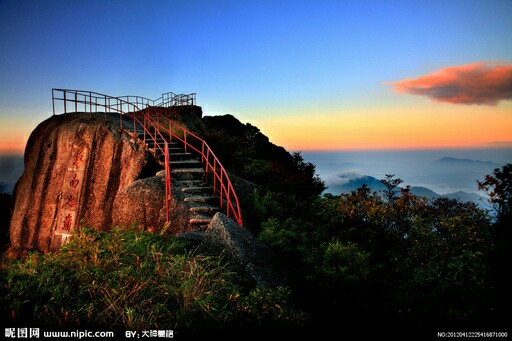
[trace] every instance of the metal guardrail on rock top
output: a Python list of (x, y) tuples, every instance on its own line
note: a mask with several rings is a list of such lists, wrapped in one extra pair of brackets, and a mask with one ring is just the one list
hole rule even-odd
[[(225, 208), (227, 216), (233, 218), (239, 226), (243, 226), (241, 211), (237, 195), (226, 171), (207, 143), (201, 138), (176, 123), (162, 113), (162, 108), (189, 106), (195, 105), (196, 94), (182, 95), (177, 95), (171, 92), (165, 93), (159, 98), (154, 100), (139, 96), (128, 96), (114, 97), (91, 91), (63, 89), (52, 89), (53, 115), (62, 103), (62, 113), (80, 112), (89, 113), (92, 117), (92, 113), (104, 112), (106, 120), (108, 114), (119, 114), (120, 120), (120, 128), (131, 133), (131, 128), (123, 127), (123, 117), (128, 117), (133, 120), (133, 134), (138, 138), (137, 126), (142, 127), (145, 143), (147, 135), (154, 144), (154, 152), (156, 156), (157, 148), (165, 158), (166, 188), (166, 218), (169, 222), (169, 201), (172, 194), (171, 187), (169, 145), (174, 139), (182, 143), (186, 151), (191, 150), (198, 154), (205, 169), (207, 182), (210, 172), (213, 179), (214, 193), (219, 196), (221, 209)], [(168, 134), (168, 140), (163, 134)]]
[(117, 98), (133, 104), (137, 106), (142, 109), (144, 109), (149, 106), (159, 107), (163, 107), (167, 108), (180, 106), (181, 107), (187, 107), (194, 106), (196, 101), (196, 93), (188, 94), (176, 94), (172, 92), (163, 93), (162, 96), (156, 99), (150, 99), (145, 97), (139, 96), (119, 96), (115, 98)]

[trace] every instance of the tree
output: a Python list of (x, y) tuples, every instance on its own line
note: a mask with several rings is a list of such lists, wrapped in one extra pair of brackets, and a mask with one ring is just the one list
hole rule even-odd
[(512, 164), (507, 164), (501, 169), (494, 169), (494, 175), (487, 175), (484, 181), (478, 181), (478, 188), (484, 190), (488, 193), (490, 203), (496, 211), (497, 215), (495, 225), (496, 253), (494, 261), (495, 265), (496, 283), (498, 302), (497, 310), (502, 313), (509, 312), (510, 305), (512, 304), (512, 292), (510, 289), (512, 286), (512, 281), (510, 275), (512, 272), (512, 264), (509, 262), (512, 257), (512, 248), (510, 247), (512, 240)]
[(484, 181), (478, 181), (478, 188), (487, 192), (489, 196), (489, 201), (497, 213), (497, 219), (502, 222), (511, 220), (512, 212), (512, 164), (506, 164), (501, 171), (497, 167), (494, 171), (494, 175), (487, 175)]
[(387, 202), (392, 202), (396, 200), (398, 191), (397, 188), (403, 181), (402, 179), (398, 178), (394, 179), (395, 174), (386, 174), (384, 179), (379, 180), (386, 188), (383, 192), (384, 192), (384, 197), (389, 201)]

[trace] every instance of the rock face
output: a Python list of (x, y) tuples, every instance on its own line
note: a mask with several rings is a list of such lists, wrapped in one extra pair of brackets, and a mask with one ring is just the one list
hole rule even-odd
[[(154, 232), (159, 232), (166, 223), (165, 190), (165, 172), (161, 171), (155, 176), (138, 180), (121, 189), (115, 197), (114, 204), (115, 209), (112, 212), (112, 225), (133, 226), (142, 229)], [(189, 209), (184, 205), (178, 189), (174, 186), (173, 191), (173, 196), (169, 203), (170, 218), (169, 216), (170, 225), (167, 230), (173, 234), (189, 230)]]
[[(164, 202), (161, 190), (152, 191), (160, 186), (161, 178), (137, 180), (149, 174), (155, 174), (158, 168), (152, 157), (138, 141), (119, 129), (119, 115), (107, 120), (104, 115), (94, 114), (68, 114), (53, 116), (41, 123), (31, 134), (25, 152), (25, 169), (14, 190), (14, 205), (10, 227), (11, 249), (37, 249), (44, 252), (57, 250), (80, 224), (88, 224), (94, 228), (106, 230), (116, 223), (126, 223), (131, 224), (137, 219), (145, 228), (162, 226), (162, 216), (165, 222)], [(121, 214), (131, 210), (130, 222)], [(153, 197), (155, 204), (151, 207), (145, 204)]]
[(235, 221), (227, 217), (224, 213), (216, 213), (204, 235), (198, 249), (203, 252), (217, 254), (222, 254), (226, 260), (236, 267), (239, 272), (243, 273), (257, 285), (269, 287), (274, 287), (285, 283), (282, 277), (274, 270), (275, 266), (275, 257), (270, 249), (255, 237), (248, 230), (239, 227)]

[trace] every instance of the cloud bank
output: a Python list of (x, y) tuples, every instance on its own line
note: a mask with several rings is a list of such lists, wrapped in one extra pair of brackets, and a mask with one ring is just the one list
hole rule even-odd
[(426, 96), (435, 101), (456, 104), (474, 104), (495, 105), (504, 100), (512, 100), (512, 65), (500, 65), (484, 63), (475, 63), (464, 65), (444, 68), (431, 74), (414, 79), (408, 79), (386, 83), (393, 86), (394, 90), (399, 93), (406, 93)]
[(349, 170), (329, 175), (326, 180), (326, 184), (330, 186), (340, 186), (345, 185), (352, 181), (359, 179), (365, 176), (361, 170), (357, 170), (355, 169), (353, 170)]

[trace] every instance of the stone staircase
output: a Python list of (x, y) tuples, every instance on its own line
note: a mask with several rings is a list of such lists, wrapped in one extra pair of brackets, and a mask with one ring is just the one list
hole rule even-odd
[[(207, 228), (215, 213), (221, 210), (218, 204), (220, 199), (214, 195), (214, 188), (207, 184), (205, 170), (201, 162), (196, 155), (185, 151), (184, 147), (177, 142), (168, 143), (171, 175), (173, 190), (177, 188), (182, 192), (185, 204), (189, 209), (190, 215), (190, 225), (196, 230), (203, 230)], [(146, 146), (151, 153), (155, 153), (155, 141), (146, 137)], [(164, 166), (165, 158), (162, 152), (157, 147), (156, 152), (156, 159)], [(159, 135), (156, 142), (163, 147), (165, 140), (169, 141), (169, 135), (163, 135), (163, 139)], [(137, 128), (138, 138), (143, 141), (144, 135), (141, 127)]]
[[(68, 109), (74, 107), (74, 114), (83, 113), (88, 114), (91, 120), (93, 114), (102, 114), (106, 121), (108, 116), (112, 116), (112, 123), (119, 119), (120, 129), (129, 134), (132, 138), (143, 140), (146, 144), (146, 148), (153, 152), (161, 165), (170, 170), (165, 180), (166, 192), (171, 184), (174, 198), (183, 198), (185, 206), (190, 209), (190, 224), (195, 225), (199, 229), (204, 227), (215, 213), (221, 209), (241, 227), (243, 226), (240, 204), (233, 185), (230, 180), (227, 172), (205, 141), (172, 120), (173, 117), (191, 115), (202, 118), (202, 108), (195, 105), (195, 93), (187, 95), (169, 92), (164, 94), (156, 100), (138, 96), (127, 96), (115, 97), (92, 91), (52, 88), (53, 115), (61, 109), (64, 114), (68, 114)], [(160, 132), (169, 132), (169, 127), (173, 129), (173, 137), (183, 136), (186, 147), (201, 145), (198, 153), (203, 159), (207, 158), (210, 165), (206, 174), (200, 161), (191, 154), (187, 153), (180, 144), (167, 144), (170, 148), (170, 162), (167, 166), (162, 150), (154, 145), (163, 146), (165, 141), (170, 141), (169, 136), (160, 135)], [(150, 131), (157, 129), (158, 138), (153, 142), (149, 142), (153, 139), (148, 135), (144, 138), (144, 125)], [(215, 191), (208, 185), (208, 178), (215, 179)]]

